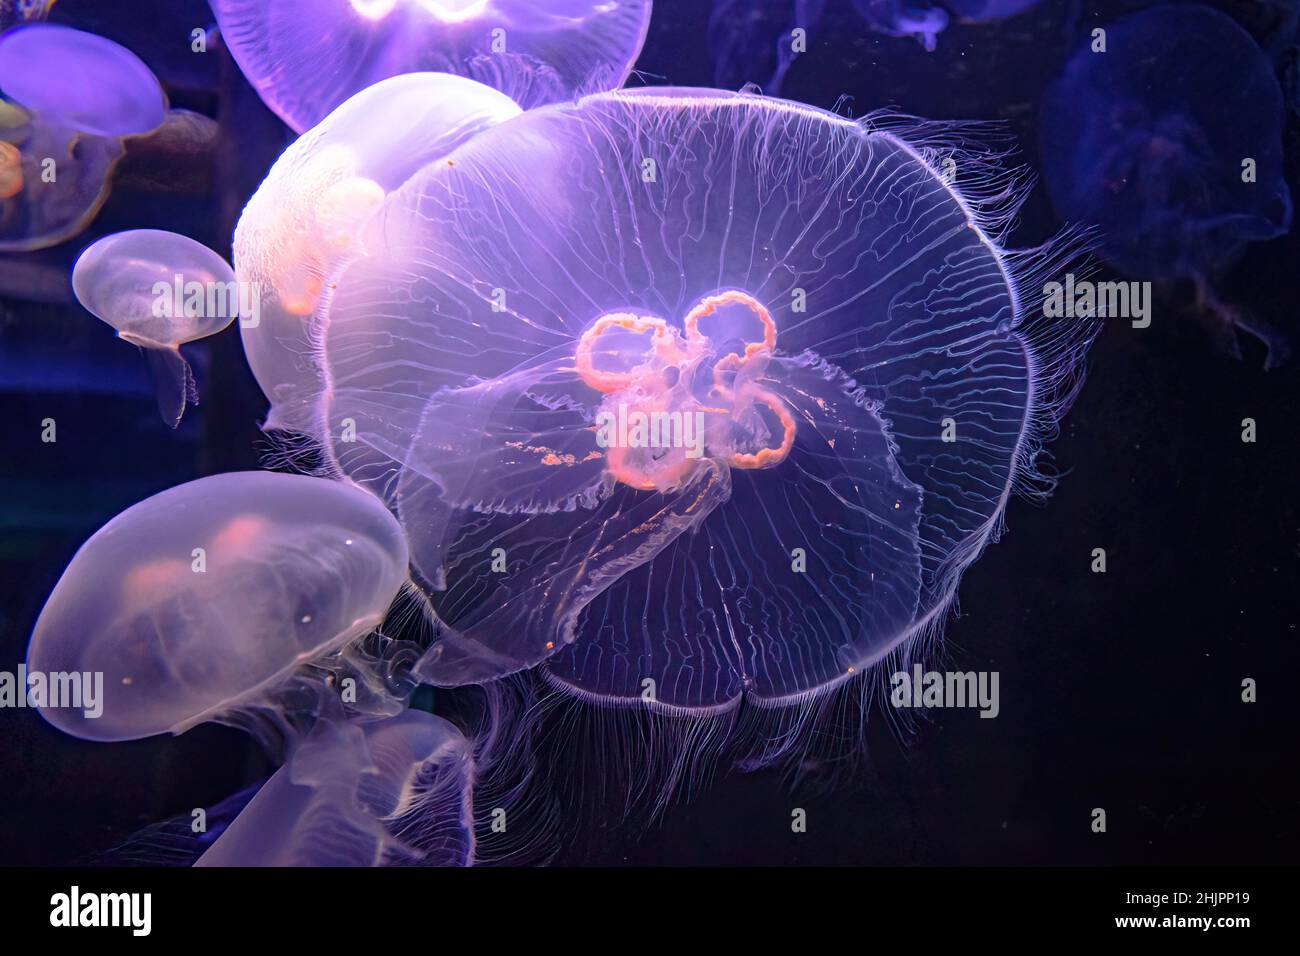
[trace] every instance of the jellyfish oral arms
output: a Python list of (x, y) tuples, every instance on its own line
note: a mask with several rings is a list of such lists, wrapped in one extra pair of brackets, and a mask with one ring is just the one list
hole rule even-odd
[(484, 131), (407, 180), (368, 221), (361, 253), (337, 270), (312, 353), (329, 385), (315, 399), (331, 465), (389, 498), (409, 536), (413, 562), (443, 629), (417, 670), (436, 685), (482, 682), (538, 665), (555, 686), (592, 699), (705, 713), (734, 707), (742, 697), (776, 706), (835, 687), (941, 617), (964, 570), (996, 530), (1009, 490), (1030, 475), (1040, 433), (1061, 410), (1051, 397), (1076, 371), (1089, 329), (1058, 330), (1052, 351), (1036, 347), (1020, 305), (1044, 258), (1006, 255), (993, 240), (1006, 216), (952, 190), (937, 169), (948, 155), (981, 187), (1000, 172), (923, 124), (908, 135), (764, 97), (673, 88), (604, 94), (530, 111)]
[[(187, 402), (197, 402), (197, 390), (191, 369), (178, 346), (222, 331), (241, 310), (239, 289), (231, 268), (219, 255), (188, 237), (160, 230), (134, 230), (105, 236), (86, 249), (75, 263), (72, 280), (76, 298), (86, 309), (116, 330), (121, 338), (145, 350), (154, 378), (159, 409), (164, 421), (173, 429), (179, 424)], [(254, 297), (245, 296), (244, 314), (255, 319), (259, 304)]]
[(321, 0), (308, 4), (298, 0), (271, 4), (250, 0), (214, 0), (212, 7), (222, 34), (240, 68), (271, 109), (299, 132), (312, 127), (351, 96), (381, 80), (405, 73), (433, 71), (466, 76), (498, 89), (526, 108), (567, 98), (583, 92), (619, 87), (628, 75), (645, 39), (650, 13), (650, 0)]
[(1043, 174), (1053, 204), (1063, 218), (1095, 226), (1099, 253), (1120, 270), (1143, 280), (1190, 280), (1230, 330), (1235, 326), (1262, 340), (1270, 348), (1269, 364), (1276, 364), (1286, 346), (1280, 333), (1216, 301), (1212, 280), (1250, 244), (1279, 236), (1291, 229), (1293, 204), (1283, 172), (1283, 98), (1270, 61), (1249, 34), (1223, 13), (1201, 5), (1164, 5), (1141, 10), (1104, 27), (1105, 53), (1093, 51), (1094, 39), (1076, 51), (1042, 103), (1040, 128)]
[(471, 797), (473, 761), (467, 740), (447, 721), (422, 711), (410, 710), (387, 720), (358, 724), (321, 720), (275, 775), (268, 781), (196, 864), (200, 866), (363, 866), (388, 865), (456, 866), (473, 863), (474, 844)]
[(163, 492), (119, 514), (84, 544), (61, 577), (36, 623), (26, 661), (31, 672), (102, 674), (103, 696), (98, 713), (51, 704), (40, 710), (49, 723), (79, 738), (104, 741), (128, 740), (167, 732), (178, 733), (207, 720), (280, 719), (274, 693), (306, 665), (338, 650), (376, 627), (407, 576), (407, 546), (402, 530), (377, 498), (351, 484), (277, 473), (245, 472), (206, 477)]

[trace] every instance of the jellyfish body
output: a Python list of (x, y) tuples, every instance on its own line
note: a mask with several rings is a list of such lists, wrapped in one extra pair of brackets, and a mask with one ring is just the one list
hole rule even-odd
[[(892, 133), (767, 97), (672, 89), (603, 94), (526, 113), (479, 134), (392, 193), (360, 237), (365, 251), (340, 268), (314, 330), (315, 355), (330, 386), (317, 395), (327, 452), (338, 468), (390, 498), (408, 534), (414, 559), (444, 630), (418, 668), (433, 684), (477, 683), (540, 664), (551, 683), (587, 698), (708, 712), (734, 707), (742, 696), (776, 706), (845, 682), (941, 616), (964, 569), (996, 530), (1008, 490), (1029, 471), (1040, 430), (1059, 410), (1049, 397), (1076, 370), (1086, 334), (1049, 357), (1030, 344), (1008, 260), (987, 233), (997, 225), (949, 187), (924, 153)], [(943, 437), (954, 421), (960, 441)]]
[(378, 498), (348, 483), (275, 473), (242, 472), (199, 479), (155, 495), (115, 517), (83, 545), (61, 577), (37, 621), (27, 655), (28, 670), (48, 674), (103, 674), (104, 696), (98, 716), (76, 708), (44, 706), (41, 713), (56, 727), (84, 739), (115, 741), (184, 730), (205, 720), (230, 720), (261, 707), (303, 665), (338, 650), (376, 626), (407, 576), (407, 546), (401, 530)]
[(617, 87), (624, 82), (639, 52), (648, 26), (651, 0), (327, 0), (309, 4), (298, 1), (270, 4), (256, 0), (214, 0), (212, 6), (226, 43), (243, 72), (270, 107), (298, 132), (312, 127), (348, 98), (378, 81), (404, 73), (435, 71), (470, 77), (502, 91), (526, 108), (571, 97), (577, 93)]
[(150, 132), (164, 121), (167, 103), (160, 84), (146, 65), (127, 49), (105, 38), (64, 26), (41, 23), (16, 28), (0, 36), (0, 94), (53, 126), (100, 137), (120, 137)]
[(162, 88), (147, 67), (127, 49), (104, 38), (63, 26), (35, 23), (10, 30), (0, 37), (0, 176), (0, 251), (24, 251), (52, 246), (80, 232), (104, 204), (113, 168), (124, 153), (122, 138), (148, 133), (164, 123), (167, 103)]
[(338, 721), (320, 721), (296, 749), (284, 767), (274, 774), (195, 865), (202, 866), (284, 866), (469, 865), (473, 860), (474, 843), (471, 794), (474, 761), (467, 741), (451, 723), (422, 711), (410, 710), (390, 719), (356, 725)]
[(26, 251), (53, 246), (79, 233), (99, 211), (108, 196), (111, 173), (124, 153), (119, 139), (88, 136), (52, 125), (14, 105), (0, 103), (0, 252)]
[(86, 249), (75, 263), (72, 279), (74, 292), (83, 307), (117, 330), (119, 337), (144, 349), (154, 377), (159, 410), (165, 422), (174, 429), (179, 423), (187, 402), (197, 402), (197, 390), (190, 366), (180, 352), (179, 345), (220, 332), (234, 319), (239, 309), (239, 291), (231, 268), (218, 254), (186, 236), (159, 230), (133, 230), (105, 236)]
[(436, 160), (481, 131), (520, 114), (520, 108), (505, 95), (472, 80), (441, 73), (416, 73), (383, 80), (355, 95), (287, 149), (241, 214), (234, 238), (234, 266), (241, 285), (258, 293), (260, 322), (241, 326), (244, 347), (253, 373), (272, 405), (267, 427), (315, 434), (318, 429), (316, 401), (327, 384), (313, 353), (313, 317), (330, 292), (331, 276), (338, 265), (357, 253), (361, 228), (387, 196), (427, 163)]
[[(1293, 205), (1283, 174), (1281, 93), (1269, 61), (1250, 36), (1225, 15), (1202, 5), (1154, 7), (1134, 13), (1104, 28), (1105, 52), (1093, 52), (1094, 39), (1075, 53), (1043, 102), (1040, 126), (1044, 176), (1054, 206), (1063, 217), (1096, 226), (1100, 253), (1122, 271), (1149, 280), (1190, 279), (1208, 290), (1207, 280), (1249, 243), (1270, 239), (1290, 229)], [(1274, 347), (1278, 340), (1248, 321), (1242, 325)]]

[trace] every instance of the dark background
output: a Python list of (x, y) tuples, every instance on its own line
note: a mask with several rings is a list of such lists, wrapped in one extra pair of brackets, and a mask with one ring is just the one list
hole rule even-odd
[[(1008, 534), (967, 571), (945, 640), (945, 661), (955, 667), (1000, 672), (1001, 715), (984, 721), (973, 711), (938, 711), (901, 738), (880, 715), (869, 723), (860, 772), (835, 787), (791, 786), (780, 773), (720, 774), (646, 828), (625, 823), (621, 803), (593, 801), (565, 825), (556, 861), (574, 864), (1119, 864), (1294, 862), (1300, 849), (1296, 700), (1298, 622), (1300, 363), (1265, 373), (1262, 348), (1245, 339), (1240, 361), (1219, 349), (1184, 288), (1159, 301), (1149, 330), (1108, 322), (1089, 355), (1089, 377), (1051, 450), (1064, 479), (1045, 507), (1013, 498), (1007, 512)], [(221, 144), (199, 170), (200, 185), (175, 194), (121, 184), (86, 233), (50, 251), (0, 257), (0, 667), (15, 670), (41, 606), (77, 547), (113, 514), (162, 489), (202, 475), (257, 466), (267, 446), (256, 426), (266, 406), (247, 370), (235, 327), (186, 350), (196, 365), (203, 402), (173, 434), (158, 420), (144, 361), (72, 301), (66, 274), (79, 251), (104, 232), (147, 226), (185, 232), (226, 255), (237, 213), (289, 136), (244, 84), (218, 42), (204, 58), (189, 54), (189, 30), (211, 22), (202, 3), (60, 0), (51, 18), (109, 35), (129, 46), (164, 77), (173, 105), (205, 112), (221, 123)], [(62, 736), (29, 710), (0, 710), (0, 864), (68, 863), (94, 859), (145, 825), (218, 801), (268, 773), (272, 766), (238, 732), (208, 724), (180, 737), (101, 746)], [(1143, 4), (1050, 1), (1009, 23), (950, 27), (929, 55), (914, 40), (875, 36), (848, 10), (833, 9), (787, 77), (784, 96), (857, 116), (886, 105), (934, 119), (1003, 119), (1023, 146), (1023, 162), (1038, 164), (1033, 118), (1043, 90), (1090, 27)], [(1293, 234), (1252, 248), (1215, 282), (1223, 295), (1299, 336), (1300, 240)], [(710, 86), (713, 78), (705, 0), (658, 0), (640, 69), (642, 82)], [(1010, 245), (1036, 245), (1061, 227), (1041, 187), (1031, 194)], [(1287, 9), (1282, 2), (1217, 3), (1264, 42)], [(1296, 119), (1289, 115), (1286, 135), (1292, 189), (1299, 156)], [(41, 444), (39, 421), (57, 419), (58, 443)], [(1091, 550), (1106, 548), (1108, 573), (1090, 573)], [(1107, 809), (1108, 833), (1090, 832), (1093, 807)], [(808, 810), (808, 833), (789, 829), (794, 806)], [(1246, 416), (1258, 421), (1258, 443), (1239, 440)], [(1257, 679), (1259, 702), (1242, 703), (1240, 683)]]

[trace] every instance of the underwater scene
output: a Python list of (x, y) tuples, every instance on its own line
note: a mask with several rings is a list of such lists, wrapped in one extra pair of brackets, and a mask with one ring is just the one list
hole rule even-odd
[(17, 867), (1074, 867), (1295, 864), (1299, 853), (1295, 686), (1300, 657), (1300, 235), (1300, 2), (1283, 0), (6, 0), (0, 3), (0, 417), (0, 866)]

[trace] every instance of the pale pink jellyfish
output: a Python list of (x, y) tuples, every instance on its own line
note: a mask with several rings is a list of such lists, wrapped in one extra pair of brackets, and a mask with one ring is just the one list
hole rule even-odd
[(50, 700), (41, 705), (42, 715), (56, 727), (82, 739), (116, 741), (184, 731), (203, 721), (218, 720), (255, 731), (288, 727), (289, 697), (310, 717), (327, 707), (321, 689), (349, 646), (376, 628), (408, 577), (406, 536), (380, 500), (351, 483), (277, 473), (241, 472), (203, 478), (160, 493), (124, 511), (92, 536), (73, 558), (39, 616), (27, 654), (28, 673), (83, 675), (83, 681), (102, 681), (102, 698), (91, 708)]
[(234, 267), (240, 284), (257, 292), (260, 321), (240, 327), (250, 367), (273, 406), (267, 427), (313, 433), (318, 429), (317, 398), (326, 385), (313, 355), (318, 328), (315, 316), (332, 293), (330, 277), (339, 266), (364, 251), (357, 240), (364, 224), (389, 195), (426, 164), (444, 156), (480, 132), (521, 114), (520, 107), (502, 93), (463, 77), (437, 73), (417, 73), (388, 78), (355, 95), (285, 150), (243, 212), (234, 236)]
[(311, 0), (211, 0), (223, 37), (239, 66), (267, 104), (295, 130), (309, 129), (351, 96), (382, 79), (409, 72), (436, 71), (471, 77), (506, 93), (525, 108), (566, 99), (583, 92), (622, 86), (644, 42), (651, 10), (651, 0)]
[[(218, 254), (186, 236), (159, 230), (133, 230), (105, 236), (85, 250), (74, 265), (72, 280), (77, 300), (89, 311), (117, 330), (119, 337), (145, 350), (154, 378), (160, 414), (170, 427), (177, 427), (187, 402), (197, 403), (197, 391), (192, 370), (178, 348), (183, 344), (217, 333), (229, 325), (239, 311), (239, 291), (231, 268)], [(256, 307), (250, 300), (248, 312)]]

